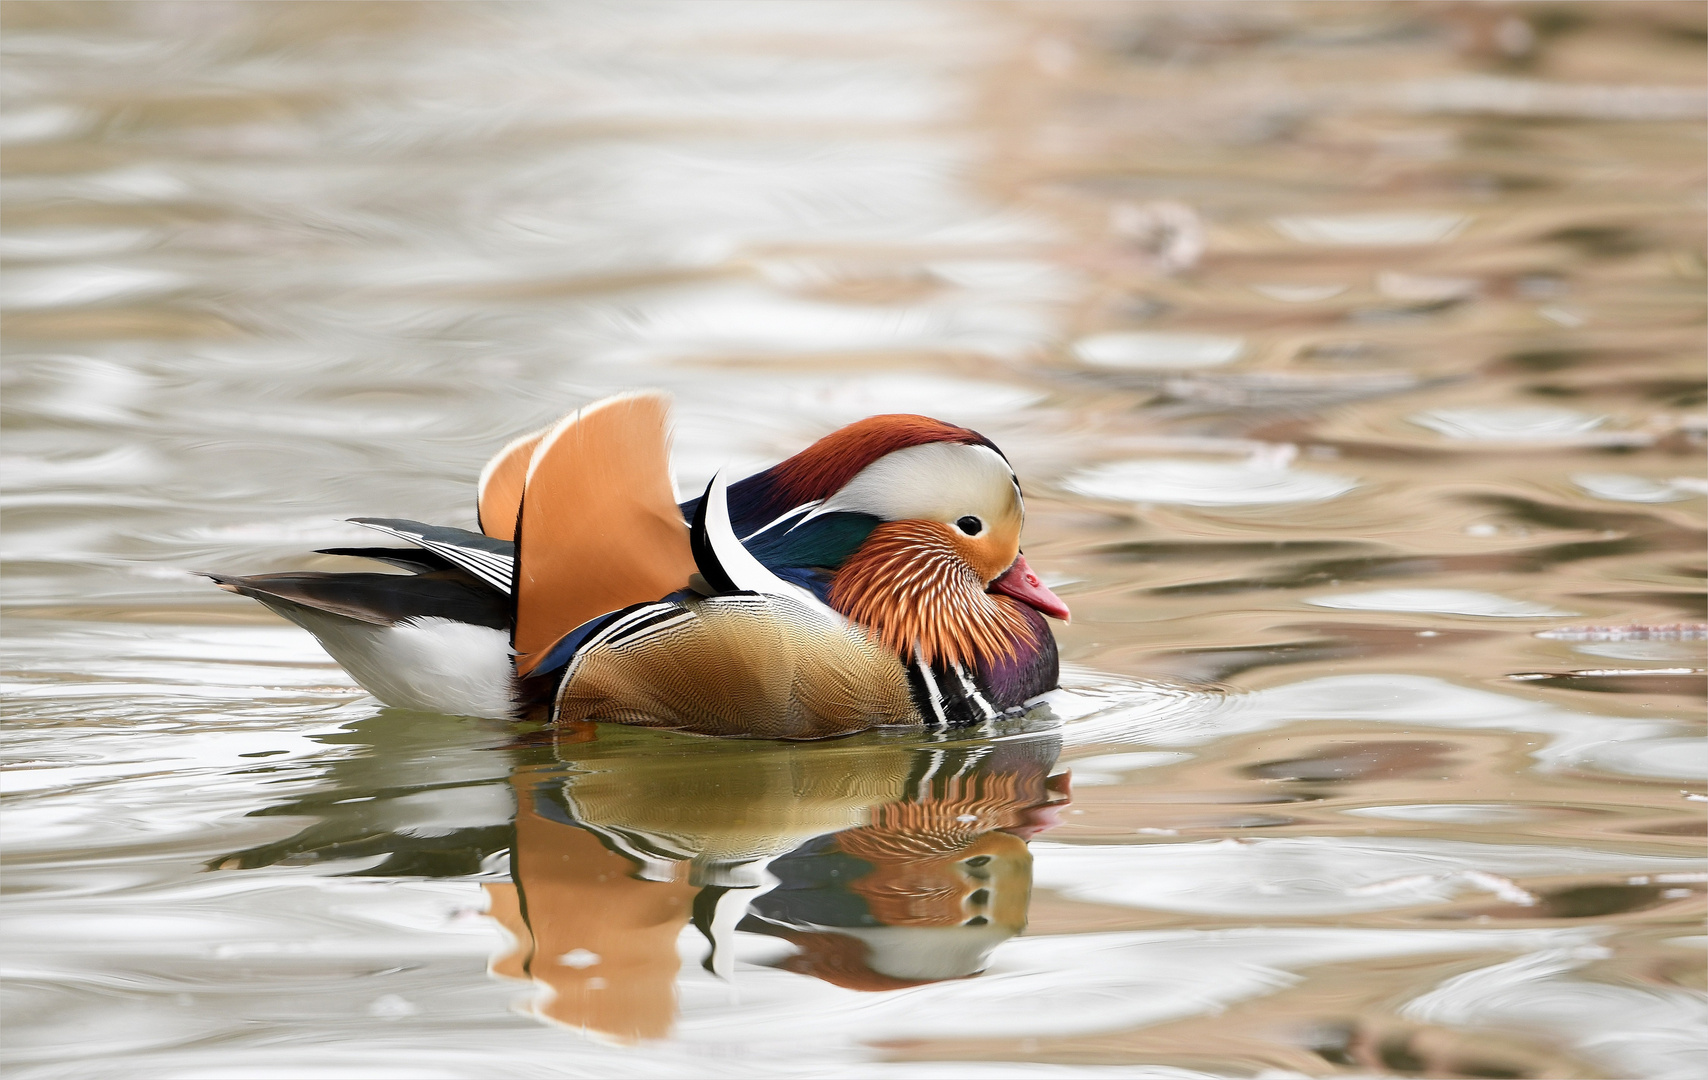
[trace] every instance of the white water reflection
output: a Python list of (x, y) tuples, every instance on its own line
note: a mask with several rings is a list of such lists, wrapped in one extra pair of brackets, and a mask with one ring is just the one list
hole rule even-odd
[(1607, 421), (1606, 417), (1561, 407), (1535, 406), (1466, 406), (1429, 410), (1407, 418), (1413, 423), (1437, 432), (1451, 439), (1497, 441), (1549, 441), (1581, 435), (1601, 427)]
[(1435, 613), (1492, 618), (1528, 618), (1569, 616), (1575, 613), (1532, 601), (1526, 601), (1474, 590), (1413, 588), (1409, 589), (1391, 589), (1311, 597), (1303, 601), (1312, 606), (1342, 610)]
[[(1581, 933), (1550, 931), (1477, 931), (1467, 934), (1396, 931), (1246, 928), (1241, 930), (1087, 934), (1020, 938), (1006, 946), (984, 978), (964, 984), (940, 983), (869, 1006), (868, 1019), (883, 1038), (1053, 1035), (1110, 1031), (1218, 1010), (1240, 999), (1281, 991), (1295, 980), (1291, 972), (1318, 965), (1367, 958), (1534, 949), (1561, 940), (1583, 940)], [(742, 1019), (723, 1009), (685, 1023), (684, 1035), (691, 1039), (770, 1042), (762, 1033), (795, 1030), (816, 1041), (852, 1036), (840, 1010), (825, 1008), (836, 993), (790, 1001), (774, 995), (784, 987), (766, 987), (762, 975), (750, 995), (752, 1012)]]
[(10, 271), (0, 283), (0, 306), (10, 310), (25, 310), (85, 304), (151, 295), (188, 285), (189, 279), (180, 274), (168, 271), (112, 266), (47, 267), (28, 271)]
[(1571, 475), (1570, 480), (1587, 494), (1610, 501), (1644, 503), (1660, 503), (1681, 501), (1701, 496), (1708, 485), (1698, 478), (1682, 477), (1662, 480), (1617, 473), (1580, 473)]
[(1434, 244), (1447, 240), (1461, 230), (1470, 220), (1467, 216), (1454, 213), (1409, 212), (1277, 217), (1272, 221), (1274, 227), (1289, 238), (1305, 243), (1346, 246), (1406, 246)]
[(1242, 338), (1191, 334), (1136, 332), (1120, 332), (1095, 335), (1077, 340), (1072, 347), (1073, 356), (1085, 363), (1104, 368), (1158, 369), (1215, 367), (1227, 364), (1239, 358), (1246, 347)]
[(1467, 277), (1441, 277), (1389, 271), (1384, 271), (1376, 276), (1376, 288), (1382, 295), (1398, 300), (1423, 303), (1438, 303), (1475, 298), (1483, 286), (1479, 279)]
[(1228, 507), (1322, 501), (1338, 497), (1358, 487), (1357, 482), (1347, 477), (1258, 461), (1235, 463), (1148, 459), (1140, 459), (1102, 465), (1073, 474), (1064, 482), (1067, 489), (1098, 498), (1143, 503), (1157, 503), (1207, 507)]
[(829, 426), (836, 426), (881, 413), (919, 413), (937, 416), (953, 422), (974, 422), (982, 418), (1007, 417), (1039, 403), (1046, 394), (1009, 383), (894, 373), (854, 379), (792, 380), (787, 386), (760, 390), (762, 395), (789, 413), (809, 415)]
[(91, 120), (89, 113), (68, 104), (51, 104), (27, 108), (8, 109), (0, 117), (0, 144), (15, 144), (66, 138), (84, 128)]
[[(1403, 673), (1326, 676), (1237, 695), (1184, 692), (1165, 687), (1111, 685), (1104, 689), (1081, 687), (1072, 672), (1063, 674), (1068, 688), (1051, 695), (1053, 712), (1065, 719), (1064, 744), (1071, 746), (1127, 741), (1162, 747), (1193, 746), (1230, 735), (1277, 729), (1291, 723), (1318, 720), (1358, 722), (1407, 728), (1419, 725), (1449, 729), (1524, 731), (1550, 735), (1550, 742), (1530, 752), (1542, 768), (1590, 767), (1640, 775), (1698, 776), (1701, 752), (1689, 750), (1689, 740), (1669, 738), (1680, 729), (1670, 721), (1578, 712), (1527, 698), (1456, 684), (1445, 679)], [(1678, 750), (1670, 774), (1651, 771), (1668, 768), (1668, 755)]]
[(1703, 644), (1683, 641), (1633, 641), (1629, 642), (1576, 642), (1572, 644), (1573, 651), (1585, 655), (1613, 659), (1661, 663), (1681, 661), (1701, 661), (1708, 650)]
[(1708, 1049), (1708, 1006), (1700, 996), (1654, 985), (1620, 985), (1575, 974), (1612, 954), (1610, 949), (1596, 944), (1562, 942), (1557, 946), (1453, 977), (1434, 990), (1405, 1004), (1401, 1015), (1434, 1023), (1493, 1025), (1550, 1032), (1569, 1043), (1591, 1047), (1621, 1075), (1682, 1078), (1694, 1075)]
[(1190, 760), (1193, 755), (1176, 752), (1148, 751), (1098, 755), (1076, 759), (1073, 764), (1073, 784), (1079, 788), (1119, 783), (1123, 775), (1133, 770), (1158, 767)]
[(1262, 284), (1251, 286), (1255, 291), (1271, 299), (1289, 303), (1311, 303), (1331, 299), (1347, 291), (1348, 285), (1332, 284)]
[(836, 304), (800, 299), (740, 285), (701, 288), (640, 307), (628, 305), (615, 330), (625, 342), (597, 357), (608, 364), (691, 356), (724, 356), (759, 353), (846, 353), (875, 349), (961, 349), (1010, 357), (1024, 350), (1027, 340), (1043, 340), (1054, 324), (1044, 314), (995, 298), (888, 306)]
[(1509, 901), (1503, 879), (1599, 873), (1656, 873), (1693, 870), (1703, 865), (1697, 858), (1647, 856), (1558, 846), (1489, 844), (1428, 839), (1341, 837), (1285, 837), (1154, 843), (1114, 848), (1033, 843), (1035, 883), (1081, 901), (1231, 917), (1315, 917), (1444, 903), (1478, 891)]
[(49, 260), (114, 254), (142, 247), (150, 241), (159, 239), (159, 235), (147, 229), (129, 228), (51, 228), (47, 229), (9, 230), (0, 240), (0, 256), (11, 261)]
[(1350, 808), (1340, 811), (1353, 816), (1434, 823), (1463, 824), (1489, 824), (1518, 822), (1532, 818), (1535, 814), (1524, 807), (1498, 803), (1478, 804), (1461, 803), (1451, 804), (1392, 805)]

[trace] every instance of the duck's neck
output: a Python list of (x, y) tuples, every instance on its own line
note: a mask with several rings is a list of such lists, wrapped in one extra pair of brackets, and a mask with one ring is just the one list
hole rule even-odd
[(1031, 699), (1059, 686), (1059, 651), (1048, 623), (1038, 611), (1005, 597), (998, 597), (1017, 608), (1028, 629), (1018, 640), (1014, 654), (982, 665), (974, 672), (977, 682), (990, 704), (999, 711), (1019, 707)]

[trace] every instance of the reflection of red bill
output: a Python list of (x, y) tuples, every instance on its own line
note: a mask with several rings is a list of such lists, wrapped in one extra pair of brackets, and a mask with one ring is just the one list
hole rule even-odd
[(1020, 812), (1016, 824), (1000, 830), (1028, 841), (1040, 833), (1063, 824), (1063, 812), (1071, 803), (1071, 773), (1064, 772), (1049, 776), (1046, 780), (1046, 789), (1054, 798), (1047, 802), (1028, 807)]

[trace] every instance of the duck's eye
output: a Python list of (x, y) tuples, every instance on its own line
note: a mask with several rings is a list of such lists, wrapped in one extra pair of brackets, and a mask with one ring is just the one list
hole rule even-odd
[(969, 536), (975, 536), (983, 531), (984, 524), (978, 516), (966, 515), (957, 520), (956, 527), (965, 534)]

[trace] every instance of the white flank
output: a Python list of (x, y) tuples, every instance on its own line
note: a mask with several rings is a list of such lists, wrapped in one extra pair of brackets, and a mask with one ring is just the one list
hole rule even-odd
[(387, 705), (414, 710), (501, 719), (513, 716), (513, 670), (508, 635), (499, 630), (436, 617), (417, 618), (392, 626), (381, 626), (302, 608), (295, 614), (300, 624), (313, 633), (329, 654), (366, 690)]

